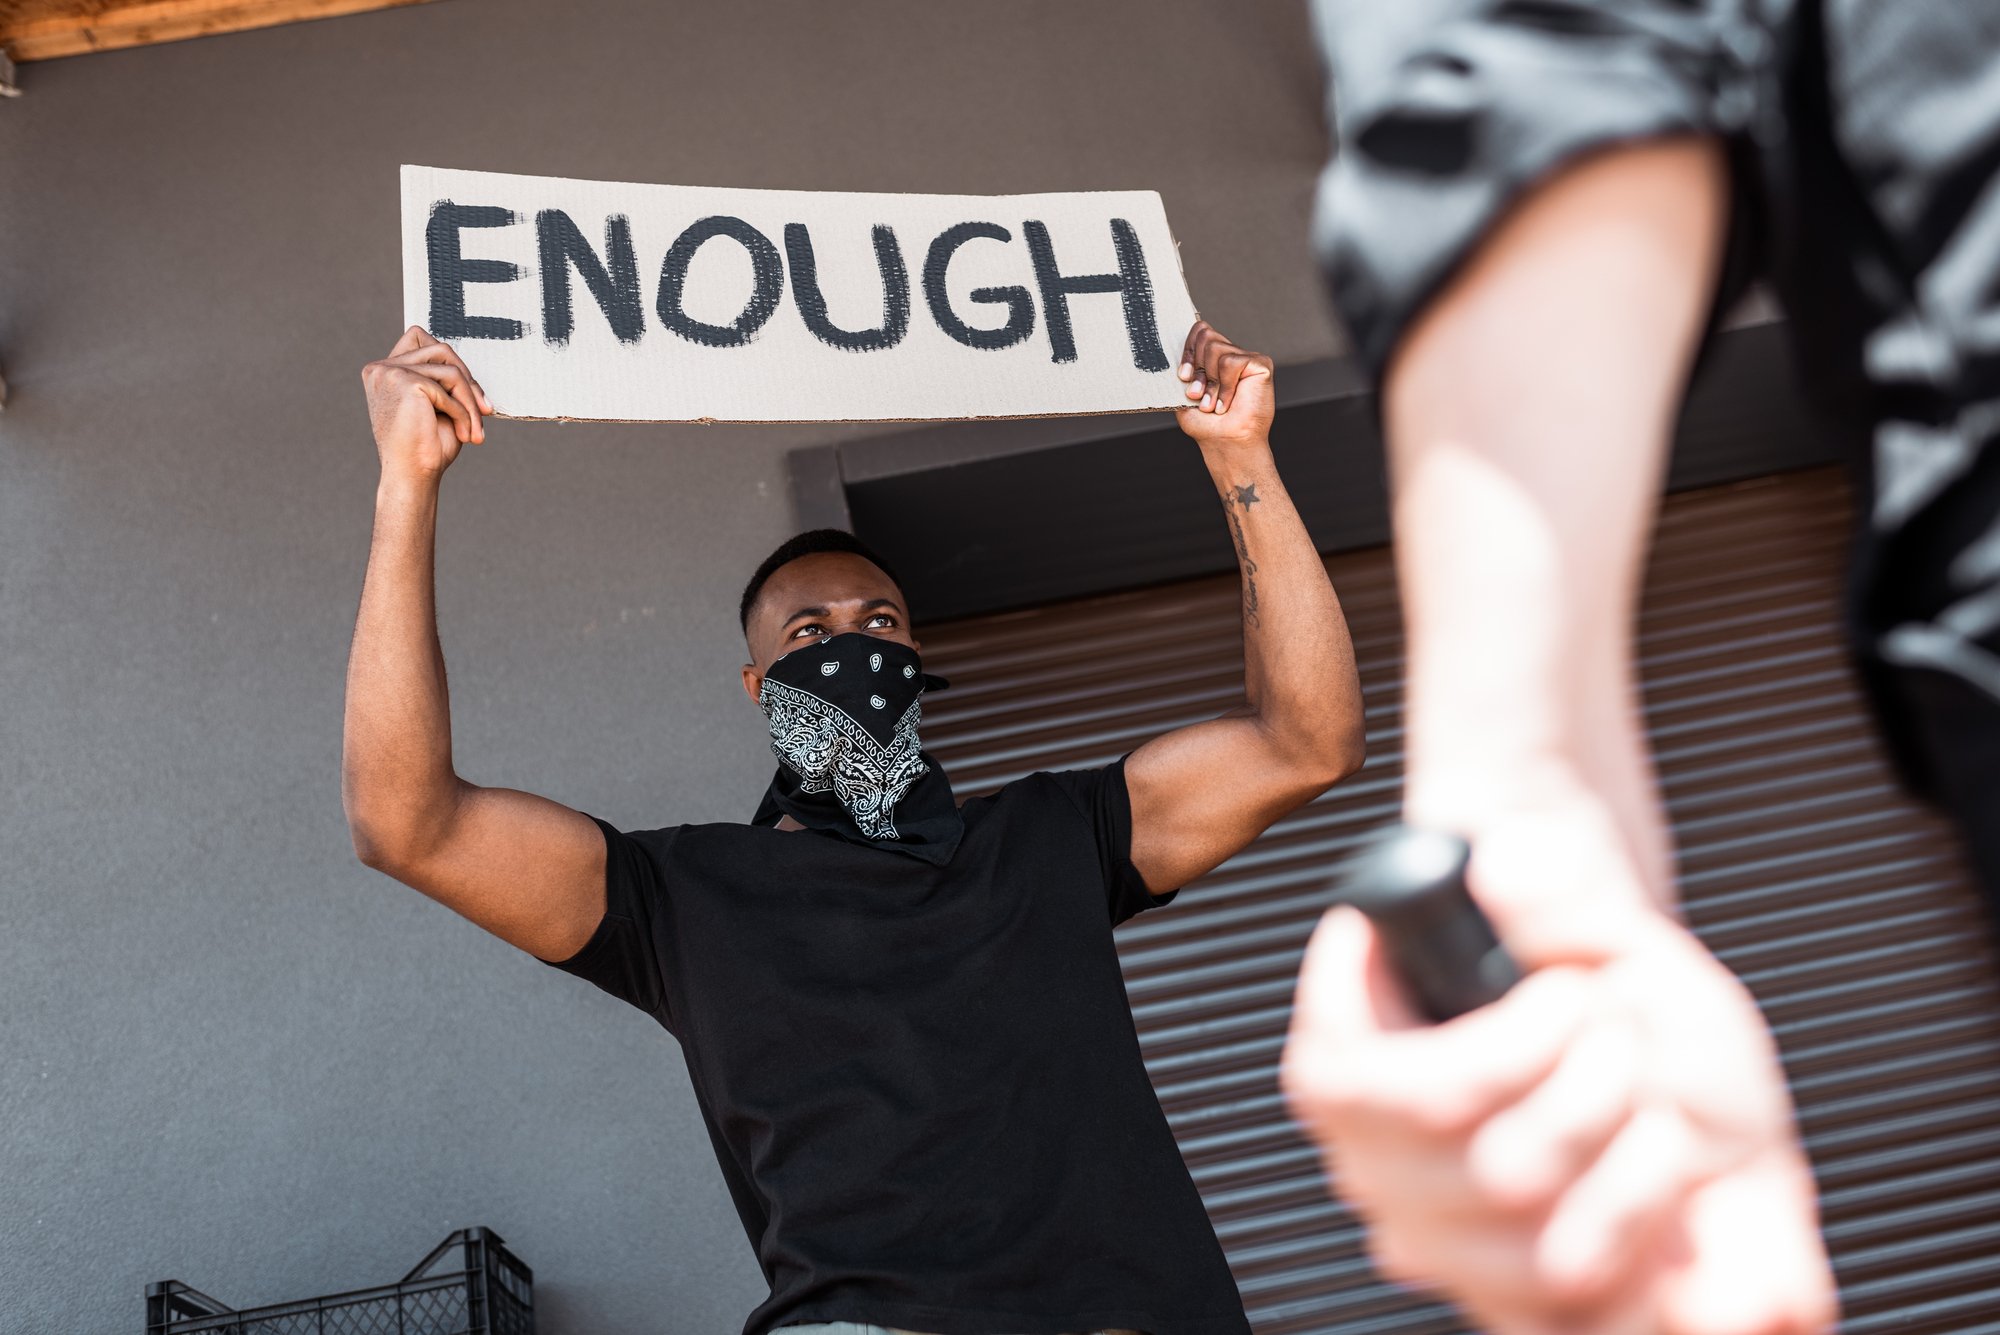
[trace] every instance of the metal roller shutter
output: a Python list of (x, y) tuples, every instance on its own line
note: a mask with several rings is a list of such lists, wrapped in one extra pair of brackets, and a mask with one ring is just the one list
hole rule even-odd
[[(1837, 596), (1849, 501), (1838, 474), (1823, 469), (1683, 494), (1665, 503), (1640, 627), (1647, 713), (1680, 846), (1688, 914), (1704, 938), (1754, 989), (1779, 1034), (1820, 1181), (1850, 1332), (2000, 1332), (2000, 1003), (1977, 902), (1956, 868), (1947, 835), (1893, 790), (1841, 652)], [(1289, 817), (1166, 910), (1120, 930), (1120, 951), (1150, 1073), (1217, 1228), (1259, 1335), (1315, 1331), (1446, 1332), (1465, 1328), (1450, 1311), (1395, 1290), (1372, 1276), (1353, 1217), (1326, 1196), (1316, 1156), (1287, 1120), (1274, 1079), (1297, 963), (1309, 930), (1328, 902), (1327, 875), (1360, 838), (1395, 815), (1400, 777), (1401, 639), (1389, 555), (1380, 548), (1327, 561), (1353, 631), (1369, 710), (1369, 763), (1336, 791)], [(1241, 700), (1238, 588), (1234, 576), (934, 626), (924, 632), (927, 660), (957, 683), (927, 717), (927, 740), (964, 791), (981, 793), (1036, 769), (1104, 764), (1162, 730), (1215, 715)]]

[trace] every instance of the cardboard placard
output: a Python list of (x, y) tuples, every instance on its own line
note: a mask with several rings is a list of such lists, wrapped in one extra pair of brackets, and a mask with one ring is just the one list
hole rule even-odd
[(1176, 369), (1184, 337), (1196, 318), (1159, 195), (1142, 191), (983, 196), (840, 193), (629, 184), (403, 166), (402, 193), (405, 317), (457, 348), (502, 416), (550, 419), (773, 422), (965, 419), (1140, 411), (1186, 405)]

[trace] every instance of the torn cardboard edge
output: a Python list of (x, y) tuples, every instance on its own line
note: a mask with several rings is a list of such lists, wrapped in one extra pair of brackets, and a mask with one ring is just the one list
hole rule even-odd
[(873, 418), (851, 419), (817, 418), (783, 420), (762, 418), (754, 419), (699, 418), (679, 419), (596, 418), (565, 416), (531, 416), (496, 410), (490, 417), (500, 420), (562, 424), (679, 425), (702, 426), (721, 425), (816, 425), (821, 423), (864, 425), (926, 424), (935, 422), (1036, 420), (1106, 416), (1128, 416), (1191, 410), (1196, 406), (1194, 400), (1171, 405), (1054, 413), (1036, 413), (971, 417)]

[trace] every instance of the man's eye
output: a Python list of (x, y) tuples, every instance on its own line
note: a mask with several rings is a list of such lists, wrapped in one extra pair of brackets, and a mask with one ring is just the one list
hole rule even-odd
[(894, 626), (894, 618), (888, 614), (878, 614), (870, 619), (869, 625), (890, 628)]
[(798, 628), (794, 633), (794, 639), (806, 636), (819, 636), (823, 637), (825, 633), (822, 627), (816, 623), (809, 623)]

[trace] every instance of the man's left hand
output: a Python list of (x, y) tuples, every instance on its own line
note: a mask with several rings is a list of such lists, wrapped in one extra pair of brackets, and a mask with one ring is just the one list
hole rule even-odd
[(1197, 321), (1188, 334), (1178, 372), (1190, 404), (1177, 414), (1181, 429), (1201, 446), (1266, 443), (1274, 412), (1274, 369), (1271, 357), (1241, 349), (1204, 321)]

